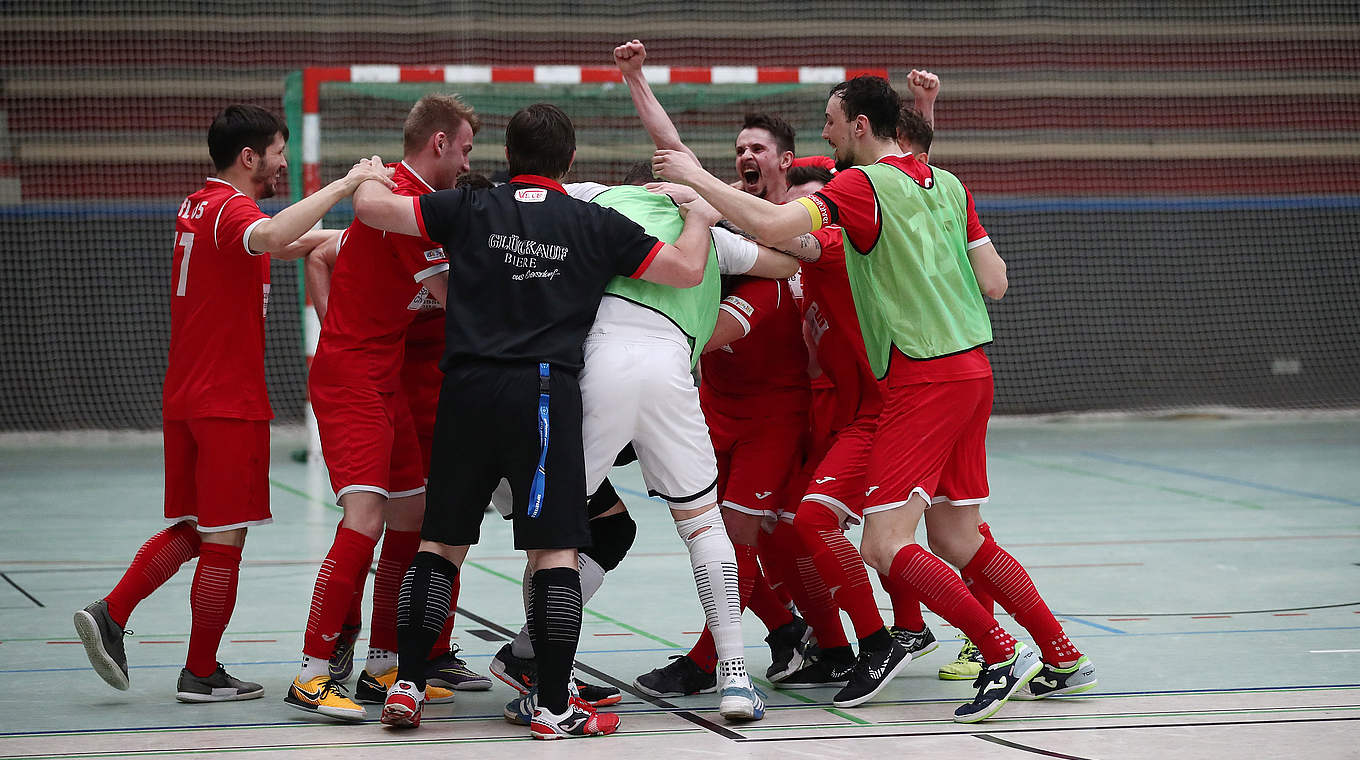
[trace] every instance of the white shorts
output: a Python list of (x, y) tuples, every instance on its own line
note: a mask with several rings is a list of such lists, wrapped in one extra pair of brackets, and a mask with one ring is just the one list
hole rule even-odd
[(584, 416), (582, 424), (587, 492), (592, 494), (602, 483), (620, 451), (632, 441), (648, 491), (678, 509), (701, 507), (714, 500), (717, 480), (716, 460), (691, 370), (691, 357), (688, 348), (670, 340), (621, 338), (591, 334), (584, 343), (585, 364), (579, 378)]

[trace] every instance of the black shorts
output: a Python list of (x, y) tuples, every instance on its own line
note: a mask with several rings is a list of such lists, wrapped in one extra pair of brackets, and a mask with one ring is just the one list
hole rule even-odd
[(477, 544), (485, 508), (501, 478), (507, 479), (512, 489), (514, 541), (516, 549), (548, 549), (581, 548), (591, 544), (586, 505), (581, 398), (576, 375), (555, 369), (550, 372), (549, 437), (545, 466), (545, 486), (541, 513), (536, 519), (528, 515), (529, 494), (541, 451), (538, 424), (539, 380), (537, 364), (479, 361), (463, 363), (449, 370), (441, 388), (433, 438), (422, 538), (454, 546)]

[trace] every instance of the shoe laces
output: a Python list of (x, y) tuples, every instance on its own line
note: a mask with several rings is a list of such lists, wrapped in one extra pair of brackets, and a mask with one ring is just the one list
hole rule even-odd
[(328, 677), (323, 682), (321, 686), (321, 696), (323, 701), (330, 693), (343, 698), (348, 698), (347, 687), (343, 684), (335, 680)]

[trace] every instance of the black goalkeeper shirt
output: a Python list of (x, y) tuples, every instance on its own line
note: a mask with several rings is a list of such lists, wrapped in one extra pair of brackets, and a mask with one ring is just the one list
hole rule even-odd
[(423, 235), (445, 247), (449, 265), (445, 353), (440, 366), (445, 371), (471, 359), (544, 362), (578, 374), (583, 364), (583, 344), (609, 280), (615, 276), (640, 277), (663, 244), (619, 212), (569, 197), (558, 182), (539, 176), (518, 175), (505, 185), (485, 190), (449, 189), (414, 198), (417, 221)]

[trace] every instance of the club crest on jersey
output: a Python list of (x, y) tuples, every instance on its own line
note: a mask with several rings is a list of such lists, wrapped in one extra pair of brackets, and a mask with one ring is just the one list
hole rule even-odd
[(540, 188), (524, 188), (516, 191), (514, 195), (516, 201), (527, 203), (539, 203), (544, 202), (547, 196), (547, 190)]

